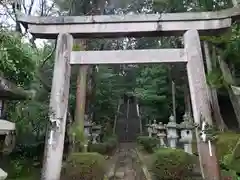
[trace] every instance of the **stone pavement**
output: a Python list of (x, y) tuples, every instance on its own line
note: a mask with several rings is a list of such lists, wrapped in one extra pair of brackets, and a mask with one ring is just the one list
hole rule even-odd
[(117, 157), (112, 169), (111, 170), (109, 174), (109, 180), (145, 180), (145, 178), (142, 171), (140, 163), (137, 157), (137, 155), (135, 151), (135, 144), (133, 143), (121, 143), (119, 148), (116, 154)]

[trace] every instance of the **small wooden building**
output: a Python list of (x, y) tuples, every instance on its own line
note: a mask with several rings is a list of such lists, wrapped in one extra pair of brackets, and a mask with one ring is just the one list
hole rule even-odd
[(7, 120), (6, 115), (7, 110), (6, 103), (9, 100), (23, 100), (27, 98), (28, 96), (27, 92), (22, 89), (23, 88), (18, 87), (4, 78), (0, 76), (0, 152), (11, 152), (11, 149), (12, 151), (14, 145), (15, 127), (15, 123), (11, 122), (12, 121)]
[[(12, 121), (7, 120), (6, 115), (7, 108), (6, 105), (6, 101), (11, 100), (23, 100), (27, 98), (28, 94), (22, 88), (18, 87), (1, 76), (0, 77), (0, 153), (2, 154), (6, 154), (10, 153), (13, 149), (15, 145), (15, 123), (11, 122)], [(4, 171), (0, 168), (0, 179), (6, 179), (8, 175), (8, 173)]]

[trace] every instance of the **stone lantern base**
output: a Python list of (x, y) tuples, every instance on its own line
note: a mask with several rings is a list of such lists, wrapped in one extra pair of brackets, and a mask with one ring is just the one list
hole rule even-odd
[(175, 148), (177, 147), (177, 138), (174, 138), (168, 137), (168, 141), (170, 148), (176, 149)]
[(7, 178), (8, 174), (0, 168), (0, 180), (5, 180)]
[(192, 149), (192, 142), (184, 139), (180, 139), (180, 143), (181, 141), (184, 145), (184, 150), (186, 153), (193, 154)]

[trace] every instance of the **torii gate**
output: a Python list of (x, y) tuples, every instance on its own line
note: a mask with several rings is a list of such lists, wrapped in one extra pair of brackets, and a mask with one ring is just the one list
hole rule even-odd
[[(232, 23), (238, 19), (240, 15), (240, 8), (237, 4), (235, 7), (217, 12), (195, 12), (177, 13), (155, 14), (133, 15), (76, 16), (56, 17), (36, 17), (19, 14), (17, 19), (37, 38), (43, 38), (48, 39), (57, 38), (57, 44), (53, 78), (50, 104), (51, 110), (50, 121), (52, 125), (48, 133), (50, 141), (46, 144), (45, 157), (42, 180), (59, 180), (60, 176), (62, 160), (68, 102), (71, 70), (71, 65), (98, 64), (121, 64), (144, 63), (173, 63), (180, 62), (186, 64), (188, 78), (190, 90), (193, 113), (195, 123), (200, 123), (200, 115), (210, 124), (212, 124), (211, 114), (202, 54), (200, 43), (199, 35), (214, 35), (219, 34), (228, 30)], [(73, 38), (103, 38), (157, 36), (169, 36), (171, 35), (184, 36), (184, 49), (135, 50), (109, 51), (88, 51), (72, 52)], [(202, 161), (204, 166), (204, 175), (207, 180), (220, 180), (218, 165), (214, 146), (209, 147), (206, 143), (200, 143), (199, 148), (200, 161)]]

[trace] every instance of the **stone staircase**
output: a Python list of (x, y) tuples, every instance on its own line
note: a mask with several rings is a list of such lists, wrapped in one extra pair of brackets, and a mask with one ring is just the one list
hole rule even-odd
[(118, 119), (117, 117), (116, 128), (116, 133), (118, 137), (120, 142), (135, 142), (138, 134), (139, 134), (140, 130), (140, 122), (138, 117), (137, 114), (136, 104), (134, 102), (130, 102), (129, 105), (125, 102), (120, 107), (120, 111)]

